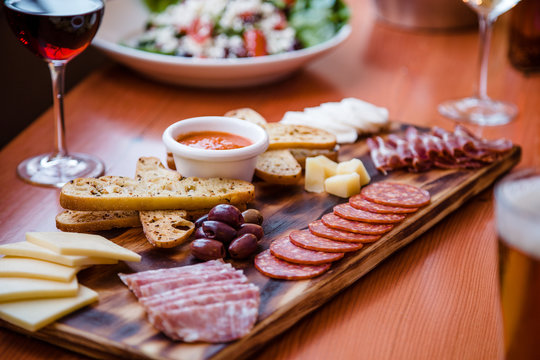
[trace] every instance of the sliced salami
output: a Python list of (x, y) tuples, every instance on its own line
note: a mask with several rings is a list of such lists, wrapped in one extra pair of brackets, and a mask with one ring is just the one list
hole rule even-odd
[(405, 217), (404, 215), (396, 214), (384, 214), (374, 213), (354, 208), (348, 203), (338, 205), (333, 208), (334, 214), (346, 219), (365, 222), (370, 223), (382, 223), (384, 224), (401, 222)]
[(271, 243), (270, 248), (271, 254), (280, 259), (297, 264), (301, 264), (316, 265), (328, 263), (341, 259), (344, 255), (344, 253), (333, 253), (309, 250), (295, 245), (290, 241), (289, 236), (282, 236)]
[(341, 242), (328, 239), (312, 234), (310, 230), (296, 230), (291, 232), (289, 236), (290, 240), (294, 245), (310, 250), (326, 252), (332, 252), (336, 253), (357, 251), (363, 247), (362, 243)]
[(391, 206), (404, 207), (413, 207), (417, 208), (426, 205), (430, 202), (430, 195), (427, 191), (408, 184), (389, 182), (378, 182), (363, 188), (360, 194), (365, 199), (379, 204)]
[(321, 219), (324, 224), (329, 227), (334, 229), (357, 233), (372, 235), (378, 235), (383, 234), (389, 231), (393, 228), (393, 224), (375, 224), (345, 219), (336, 215), (332, 213), (324, 215)]
[(295, 264), (281, 260), (271, 254), (270, 250), (265, 250), (257, 255), (254, 260), (254, 265), (260, 272), (266, 276), (277, 279), (294, 280), (300, 280), (314, 278), (326, 272), (330, 268), (331, 263), (316, 265), (305, 265)]
[(329, 239), (343, 242), (362, 243), (371, 243), (377, 240), (382, 236), (378, 235), (369, 235), (339, 230), (331, 228), (323, 224), (321, 220), (317, 220), (309, 224), (309, 228), (311, 232), (315, 235)]
[(349, 203), (352, 207), (366, 211), (383, 214), (405, 214), (417, 212), (418, 208), (414, 207), (408, 207), (410, 208), (403, 207), (399, 207), (383, 205), (372, 202), (365, 199), (359, 194), (353, 196), (349, 199)]

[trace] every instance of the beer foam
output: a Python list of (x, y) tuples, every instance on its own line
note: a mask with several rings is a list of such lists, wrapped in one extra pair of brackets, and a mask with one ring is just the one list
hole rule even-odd
[(540, 177), (532, 177), (503, 183), (499, 186), (496, 196), (496, 213), (497, 227), (500, 237), (511, 246), (535, 257), (540, 259)]

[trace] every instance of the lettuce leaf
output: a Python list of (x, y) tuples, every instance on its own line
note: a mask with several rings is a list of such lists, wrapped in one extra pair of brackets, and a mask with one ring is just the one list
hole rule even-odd
[(345, 3), (341, 0), (296, 0), (290, 11), (289, 24), (296, 30), (298, 39), (304, 48), (316, 45), (330, 39), (337, 33), (342, 26), (346, 24), (350, 17), (350, 12)]
[(179, 0), (145, 0), (143, 1), (147, 7), (151, 12), (158, 13), (163, 12), (169, 5), (178, 3)]

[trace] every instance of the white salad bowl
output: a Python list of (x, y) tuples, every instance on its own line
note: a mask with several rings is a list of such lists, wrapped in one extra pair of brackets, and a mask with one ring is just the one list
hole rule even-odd
[(143, 31), (149, 13), (140, 0), (115, 0), (106, 2), (106, 8), (102, 24), (92, 44), (115, 60), (150, 78), (171, 84), (201, 87), (228, 88), (257, 85), (272, 82), (286, 77), (307, 63), (329, 52), (338, 46), (349, 36), (352, 28), (348, 25), (343, 26), (334, 37), (320, 44), (307, 48), (279, 54), (249, 58), (227, 59), (201, 59), (159, 54), (144, 51), (119, 44), (135, 36)]
[[(208, 116), (186, 119), (175, 123), (169, 126), (163, 134), (162, 139), (168, 151), (172, 153), (176, 169), (182, 176), (207, 178), (218, 177), (251, 181), (254, 173), (257, 157), (267, 149), (269, 141), (266, 131), (261, 127), (250, 122), (234, 118), (215, 116)], [(250, 140), (251, 145), (229, 150), (212, 150), (196, 148), (179, 143), (176, 139), (181, 135), (196, 132), (206, 132), (209, 131), (224, 132), (241, 136)]]

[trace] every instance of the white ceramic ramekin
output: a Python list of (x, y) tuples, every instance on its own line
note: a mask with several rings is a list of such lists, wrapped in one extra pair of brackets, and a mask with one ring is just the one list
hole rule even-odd
[[(187, 177), (196, 177), (207, 178), (218, 177), (251, 181), (254, 173), (257, 156), (265, 151), (268, 146), (268, 135), (262, 127), (243, 120), (233, 118), (216, 116), (208, 116), (186, 119), (172, 124), (164, 132), (162, 138), (167, 150), (172, 153), (177, 171)], [(241, 148), (226, 150), (210, 150), (196, 148), (181, 144), (175, 140), (179, 135), (189, 133), (202, 131), (212, 131), (225, 132), (242, 136), (250, 140), (252, 144)]]

